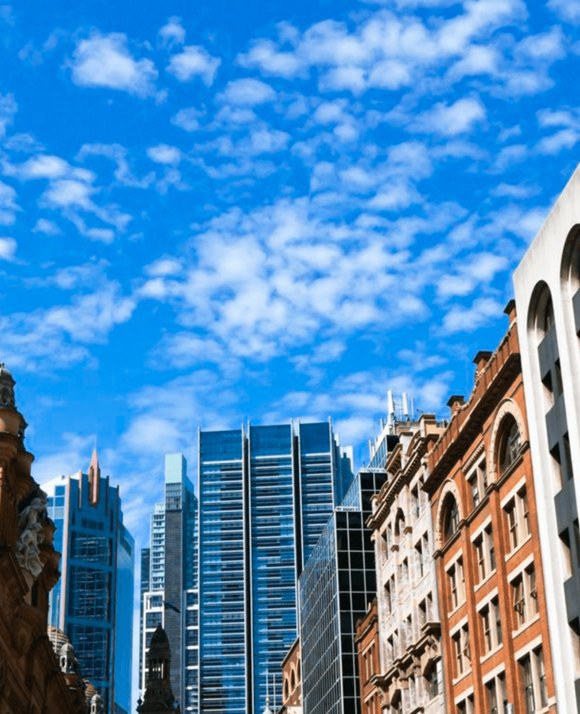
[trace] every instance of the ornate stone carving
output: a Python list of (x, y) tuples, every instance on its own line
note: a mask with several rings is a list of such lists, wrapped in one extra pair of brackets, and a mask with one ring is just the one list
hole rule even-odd
[(45, 493), (38, 489), (37, 494), (32, 500), (18, 515), (18, 522), (19, 536), (15, 547), (17, 560), (20, 566), (31, 574), (34, 580), (42, 573), (43, 565), (39, 556), (40, 552), (39, 546), (42, 541), (42, 522), (46, 516), (47, 498)]
[(59, 662), (61, 670), (64, 674), (79, 674), (79, 663), (74, 649), (70, 643), (66, 643), (60, 648), (59, 658)]
[(102, 697), (97, 693), (91, 698), (90, 709), (90, 714), (105, 714)]

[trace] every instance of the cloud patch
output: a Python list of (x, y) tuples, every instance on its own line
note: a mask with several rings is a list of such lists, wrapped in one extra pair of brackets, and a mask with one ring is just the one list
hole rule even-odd
[(129, 50), (127, 35), (120, 33), (112, 33), (105, 36), (95, 31), (91, 36), (78, 42), (70, 63), (74, 83), (82, 87), (107, 88), (122, 91), (141, 97), (146, 97), (155, 93), (155, 83), (158, 73), (152, 61), (148, 59), (135, 59)]

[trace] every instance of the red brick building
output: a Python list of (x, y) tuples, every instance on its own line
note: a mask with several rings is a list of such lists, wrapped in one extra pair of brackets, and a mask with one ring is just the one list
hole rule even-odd
[(301, 659), (300, 638), (296, 640), (288, 652), (282, 664), (282, 677), (283, 681), (282, 692), (282, 707), (278, 710), (278, 714), (301, 714), (302, 710), (301, 673)]
[(467, 402), (456, 396), (448, 401), (452, 411), (450, 424), (428, 456), (428, 475), (424, 487), (430, 496), (435, 532), (435, 553), (442, 632), (447, 709), (449, 713), (502, 712), (511, 704), (513, 713), (554, 712), (556, 708), (537, 521), (514, 301), (505, 309), (510, 321), (509, 330), (494, 353), (481, 352), (475, 357), (476, 371), (474, 388)]
[(381, 670), (380, 665), (380, 652), (377, 603), (376, 598), (371, 604), (366, 615), (357, 625), (355, 641), (357, 648), (361, 698), (361, 714), (382, 714), (382, 691), (377, 682)]

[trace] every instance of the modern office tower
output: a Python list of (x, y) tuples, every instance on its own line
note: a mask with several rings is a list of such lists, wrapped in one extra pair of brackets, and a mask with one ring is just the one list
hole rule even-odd
[(376, 576), (371, 531), (366, 525), (366, 519), (370, 516), (372, 495), (379, 491), (387, 476), (386, 471), (363, 469), (357, 474), (340, 506), (335, 508), (307, 562), (299, 579), (300, 599), (300, 638), (302, 669), (302, 700), (306, 714), (358, 714), (361, 710), (357, 653), (355, 638), (357, 621), (365, 616), (369, 604), (376, 595)]
[[(422, 488), (426, 475), (425, 457), (443, 431), (443, 425), (437, 423), (434, 416), (423, 414), (417, 422), (400, 422), (395, 428), (400, 442), (390, 451), (385, 467), (389, 477), (373, 500), (373, 513), (367, 524), (372, 527), (377, 577), (377, 624), (379, 644), (378, 670), (364, 680), (375, 684), (367, 689), (363, 707), (364, 712), (383, 712), (383, 703), (402, 714), (419, 713), (434, 714), (452, 709), (444, 706), (442, 660), (440, 633), (441, 629), (437, 603), (437, 587), (433, 556), (434, 538), (429, 500)], [(365, 667), (361, 673), (371, 674), (376, 643), (370, 638), (367, 650), (360, 651)]]
[(88, 474), (80, 473), (56, 478), (42, 486), (48, 495), (48, 514), (57, 527), (54, 541), (56, 549), (61, 552), (61, 579), (52, 591), (50, 601), (50, 623), (64, 631), (74, 645), (82, 672), (101, 693), (107, 714), (127, 714), (132, 710), (131, 684), (134, 562), (134, 541), (124, 524), (119, 487), (109, 485), (109, 477), (101, 477), (97, 454), (94, 450)]
[(197, 500), (193, 491), (193, 486), (187, 475), (187, 463), (182, 453), (166, 454), (164, 478), (165, 498), (163, 503), (156, 504), (151, 519), (150, 545), (142, 553), (141, 591), (142, 601), (140, 658), (141, 688), (144, 692), (148, 674), (146, 654), (153, 635), (159, 624), (163, 627), (169, 641), (172, 653), (171, 686), (182, 712), (198, 712), (198, 602), (197, 579)]
[[(294, 425), (254, 426), (231, 431), (201, 431), (199, 435), (200, 558), (200, 711), (204, 714), (258, 714), (263, 709), (271, 674), (278, 674), (287, 651), (297, 636), (296, 601), (296, 580), (335, 506), (340, 500), (351, 475), (350, 463), (343, 459), (330, 422)], [(279, 678), (276, 685), (276, 701), (282, 702)]]
[(515, 306), (512, 300), (506, 308), (510, 327), (495, 352), (481, 352), (476, 355), (475, 385), (468, 401), (456, 396), (450, 399), (451, 422), (428, 454), (427, 475), (424, 486), (430, 498), (435, 534), (435, 557), (444, 661), (446, 710), (459, 713), (492, 711), (535, 712), (575, 711), (556, 702), (543, 573), (534, 485), (537, 475), (532, 469), (521, 369)]
[(580, 342), (580, 168), (577, 168), (515, 272), (514, 279), (516, 302), (521, 323), (520, 334), (522, 368), (529, 425), (529, 436), (534, 472), (539, 476), (534, 482), (546, 585), (547, 612), (549, 622), (559, 711), (580, 712), (580, 535), (578, 510), (580, 502)]

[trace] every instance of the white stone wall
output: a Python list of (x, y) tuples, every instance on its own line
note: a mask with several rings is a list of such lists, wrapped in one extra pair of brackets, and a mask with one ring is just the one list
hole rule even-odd
[(574, 325), (571, 297), (575, 288), (562, 278), (562, 258), (565, 245), (573, 227), (580, 224), (580, 170), (579, 166), (565, 188), (514, 274), (514, 282), (525, 392), (528, 414), (530, 441), (544, 572), (558, 710), (564, 712), (575, 712), (574, 680), (580, 676), (580, 671), (567, 620), (563, 583), (566, 577), (563, 567), (560, 541), (558, 536), (554, 504), (555, 487), (551, 475), (553, 467), (548, 449), (545, 415), (546, 408), (537, 356), (537, 339), (530, 323), (530, 305), (538, 282), (545, 281), (551, 293), (560, 358), (572, 462), (575, 469), (575, 490), (577, 503), (580, 508), (580, 359), (579, 342)]

